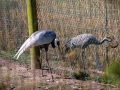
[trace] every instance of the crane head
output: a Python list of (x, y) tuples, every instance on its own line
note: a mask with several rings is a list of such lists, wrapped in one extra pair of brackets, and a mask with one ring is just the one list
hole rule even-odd
[(55, 46), (55, 47), (60, 46), (60, 41), (56, 38), (54, 42)]
[(110, 37), (108, 37), (112, 40), (109, 42), (109, 46), (112, 48), (114, 48), (118, 47), (119, 43), (118, 37), (117, 39), (115, 36), (116, 35), (110, 35)]
[(59, 52), (61, 53), (60, 47), (60, 43), (59, 39), (56, 38), (54, 41), (55, 48), (56, 47), (58, 47)]
[(70, 51), (70, 47), (65, 47), (65, 53), (69, 52)]
[(112, 41), (111, 37), (110, 37), (109, 38), (108, 36), (103, 39), (107, 39), (105, 40), (111, 42)]
[(66, 53), (70, 51), (72, 47), (71, 43), (71, 39), (69, 39), (65, 45), (65, 53)]

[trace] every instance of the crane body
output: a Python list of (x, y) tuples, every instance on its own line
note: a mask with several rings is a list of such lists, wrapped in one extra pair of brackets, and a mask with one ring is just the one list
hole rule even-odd
[(75, 48), (81, 48), (82, 55), (82, 59), (84, 67), (85, 70), (84, 60), (85, 62), (85, 53), (84, 52), (86, 47), (87, 47), (91, 44), (100, 45), (104, 43), (106, 41), (111, 42), (111, 41), (110, 37), (106, 37), (102, 39), (104, 40), (99, 41), (93, 34), (86, 33), (88, 34), (81, 34), (75, 37), (71, 38), (66, 42), (65, 47), (65, 49), (66, 47), (65, 52), (68, 52), (69, 49), (73, 49), (72, 50)]
[[(42, 52), (41, 54), (43, 47), (45, 50), (46, 54), (46, 58), (47, 64), (51, 73), (52, 81), (53, 79), (52, 73), (48, 60), (47, 53), (49, 45), (51, 44), (54, 49), (57, 45), (59, 50), (60, 50), (59, 45), (59, 41), (56, 37), (56, 35), (54, 31), (50, 30), (40, 30), (35, 32), (23, 43), (23, 44), (15, 55), (14, 58), (16, 57), (18, 59), (21, 54), (25, 51), (35, 46), (39, 46), (40, 52), (40, 63), (42, 66), (42, 57), (41, 59)], [(42, 77), (43, 75), (43, 69), (42, 71)]]

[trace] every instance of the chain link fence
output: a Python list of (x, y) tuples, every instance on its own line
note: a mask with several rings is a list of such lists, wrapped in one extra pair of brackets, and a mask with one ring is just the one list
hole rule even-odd
[[(118, 0), (36, 0), (37, 4), (37, 6), (38, 26), (39, 30), (47, 30), (47, 29), (55, 31), (57, 35), (57, 38), (61, 40), (61, 49), (64, 53), (64, 46), (66, 42), (68, 39), (76, 36), (83, 33), (90, 33), (95, 35), (98, 39), (99, 40), (101, 40), (106, 36), (114, 34), (120, 41), (120, 1)], [(16, 52), (23, 43), (28, 37), (28, 31), (26, 7), (26, 1), (24, 0), (21, 1), (17, 0), (0, 0), (0, 53), (0, 57), (10, 59), (8, 60), (13, 60), (13, 57)], [(105, 69), (106, 57), (108, 54), (108, 59), (109, 61), (116, 60), (120, 60), (120, 47), (114, 48), (115, 49), (109, 48), (109, 50), (107, 54), (106, 51), (106, 47), (107, 43), (103, 44), (99, 46), (91, 45), (90, 46), (86, 48), (85, 52), (86, 58), (86, 66), (87, 70), (90, 74), (94, 74), (93, 71), (98, 70), (98, 71), (102, 71)], [(60, 55), (57, 49), (53, 50), (50, 45), (49, 50), (49, 61), (53, 70), (56, 74), (71, 76), (71, 73), (75, 70), (79, 68), (78, 64), (78, 60), (81, 60), (81, 49), (75, 49), (76, 54), (65, 56), (67, 55)], [(20, 58), (18, 61), (25, 64), (29, 64), (30, 66), (30, 61), (29, 52), (25, 52)], [(44, 56), (43, 59), (45, 59)], [(45, 66), (45, 61), (44, 64)], [(82, 66), (81, 69), (83, 68)]]
[[(62, 47), (64, 47), (64, 45), (68, 39), (76, 36), (83, 33), (91, 33), (93, 34), (100, 40), (105, 37), (105, 36), (114, 34), (115, 36), (119, 38), (120, 31), (119, 28), (120, 28), (119, 25), (119, 12), (118, 5), (119, 1), (118, 0), (112, 1), (113, 0), (109, 1), (89, 0), (53, 0), (49, 1), (47, 0), (41, 1), (37, 0), (37, 9), (38, 15), (39, 29), (50, 29), (54, 30), (57, 34), (57, 36), (60, 40), (62, 43)], [(92, 69), (103, 70), (104, 68), (104, 64), (106, 61), (106, 47), (107, 43), (104, 44), (100, 46), (98, 46), (91, 45), (85, 50), (86, 58), (86, 64), (87, 64), (86, 68)], [(80, 49), (76, 49), (77, 55), (74, 59), (74, 55), (71, 57), (66, 59), (64, 63), (67, 71), (73, 70), (74, 72), (73, 68), (77, 66), (77, 62), (76, 63), (73, 61), (77, 61), (78, 60), (76, 59), (81, 59), (81, 51)], [(109, 60), (119, 59), (119, 48), (115, 48), (117, 49), (109, 49)], [(61, 66), (56, 68), (56, 64), (52, 63), (54, 62), (50, 63), (53, 64), (53, 68), (58, 70), (55, 71), (65, 70), (65, 68), (61, 68), (64, 66), (61, 64), (60, 64), (63, 60), (59, 58), (57, 58), (58, 63), (57, 66)], [(53, 53), (53, 55), (51, 56), (53, 56), (57, 53)]]
[(12, 59), (13, 55), (15, 54), (15, 50), (18, 50), (19, 48), (28, 37), (28, 33), (27, 18), (26, 7), (25, 0), (21, 1), (14, 0), (10, 1), (12, 0), (6, 0), (8, 1), (1, 0), (0, 3), (0, 42), (1, 42), (0, 44), (1, 54), (0, 56), (3, 57), (7, 57), (8, 59)]

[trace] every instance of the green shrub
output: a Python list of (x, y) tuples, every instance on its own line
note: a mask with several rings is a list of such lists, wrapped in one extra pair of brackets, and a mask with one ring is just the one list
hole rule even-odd
[(116, 61), (112, 61), (109, 66), (106, 67), (106, 70), (104, 75), (103, 76), (103, 82), (106, 84), (112, 84), (118, 86), (120, 86), (120, 63), (117, 59)]

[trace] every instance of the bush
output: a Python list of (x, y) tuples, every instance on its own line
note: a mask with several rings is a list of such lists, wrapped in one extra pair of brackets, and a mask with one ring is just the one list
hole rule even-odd
[(103, 76), (103, 82), (106, 84), (112, 84), (118, 86), (120, 86), (120, 63), (117, 59), (116, 61), (112, 61), (109, 66), (106, 67), (106, 70), (104, 75)]

